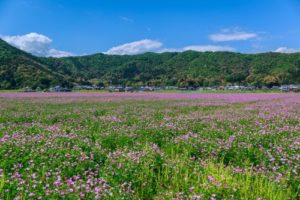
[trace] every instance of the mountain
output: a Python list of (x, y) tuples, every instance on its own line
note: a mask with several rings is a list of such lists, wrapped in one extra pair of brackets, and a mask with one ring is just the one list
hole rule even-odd
[(39, 86), (43, 88), (59, 84), (69, 86), (80, 84), (97, 84), (101, 86), (108, 85), (130, 85), (134, 86), (143, 85), (177, 85), (181, 87), (196, 86), (206, 86), (232, 84), (236, 83), (260, 86), (264, 85), (269, 86), (284, 84), (300, 84), (300, 53), (288, 54), (273, 53), (253, 54), (245, 54), (225, 52), (201, 52), (189, 51), (178, 53), (146, 53), (138, 55), (126, 55), (122, 56), (116, 55), (97, 54), (85, 56), (58, 58), (50, 58), (36, 57), (15, 48), (0, 40), (0, 89), (17, 88), (28, 86)]
[(51, 85), (59, 84), (66, 85), (70, 83), (69, 78), (52, 70), (45, 64), (40, 61), (40, 59), (16, 48), (12, 46), (0, 39), (0, 89), (13, 89), (20, 88), (28, 86), (37, 87), (47, 87)]
[(44, 59), (52, 70), (56, 71), (62, 74), (66, 74), (75, 79), (85, 82), (90, 82), (107, 85), (113, 84), (114, 85), (177, 85), (182, 87), (195, 86), (207, 86), (240, 83), (260, 86), (264, 85), (268, 86), (284, 84), (296, 84), (300, 83), (300, 53), (290, 54), (271, 53), (257, 54), (245, 54), (225, 52), (203, 52), (187, 51), (180, 53), (147, 53), (139, 55), (127, 56), (121, 56), (100, 54), (78, 57), (56, 58)]

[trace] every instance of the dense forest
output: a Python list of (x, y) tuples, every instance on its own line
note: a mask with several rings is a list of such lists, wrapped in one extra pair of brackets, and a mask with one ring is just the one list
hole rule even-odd
[(0, 39), (0, 89), (15, 89), (28, 86), (46, 88), (50, 86), (59, 85), (70, 87), (76, 85), (83, 85), (95, 84), (99, 86), (117, 85), (130, 86), (140, 86), (144, 85), (153, 86), (159, 86), (168, 85), (184, 87), (213, 86), (235, 84), (261, 86), (270, 86), (286, 84), (300, 84), (300, 53), (288, 54), (273, 53), (253, 54), (245, 54), (226, 52), (198, 52), (192, 51), (168, 53), (146, 53), (138, 55), (129, 55), (121, 56), (115, 55), (97, 54), (85, 56), (58, 58), (52, 58), (36, 57), (13, 47)]

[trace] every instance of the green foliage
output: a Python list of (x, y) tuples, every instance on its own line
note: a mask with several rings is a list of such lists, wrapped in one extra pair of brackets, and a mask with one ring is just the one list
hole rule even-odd
[[(212, 106), (212, 99), (176, 100), (142, 100), (100, 101), (98, 96), (96, 101), (92, 97), (80, 98), (58, 96), (50, 98), (1, 98), (0, 105), (0, 199), (8, 199), (143, 199), (247, 199), (251, 200), (264, 199), (284, 200), (289, 199), (299, 199), (299, 177), (298, 173), (299, 159), (299, 101), (298, 94), (287, 94), (285, 98), (252, 102), (228, 103), (224, 100)], [(86, 196), (80, 198), (81, 193)]]
[(29, 86), (34, 88), (36, 87), (47, 88), (58, 84), (62, 85), (66, 85), (70, 84), (69, 78), (50, 69), (49, 69), (47, 65), (39, 61), (39, 58), (33, 56), (15, 48), (0, 40), (0, 89), (14, 89), (21, 88)]
[(164, 53), (160, 54), (152, 53), (148, 53), (137, 55), (125, 56), (97, 54), (86, 56), (58, 58), (40, 58), (33, 56), (15, 48), (0, 40), (0, 89), (10, 89), (21, 88), (26, 86), (48, 88), (46, 87), (57, 85), (70, 86), (78, 84), (97, 84), (101, 86), (116, 85), (133, 86), (150, 85), (148, 86), (176, 85), (180, 87), (189, 87), (210, 86), (232, 84), (236, 83), (240, 84), (262, 86), (271, 86), (285, 84), (300, 84), (300, 53), (291, 54), (269, 53), (248, 55), (244, 54), (225, 52), (202, 52), (188, 51), (180, 53)]

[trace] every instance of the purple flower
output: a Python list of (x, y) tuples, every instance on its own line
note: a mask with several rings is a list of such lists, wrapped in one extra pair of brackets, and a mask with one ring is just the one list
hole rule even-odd
[(208, 178), (209, 181), (211, 182), (215, 182), (215, 180), (213, 176), (209, 175)]

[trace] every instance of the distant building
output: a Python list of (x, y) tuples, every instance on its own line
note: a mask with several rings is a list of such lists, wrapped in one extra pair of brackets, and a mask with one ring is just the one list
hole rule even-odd
[(49, 88), (49, 92), (71, 92), (71, 90), (70, 89), (59, 86), (57, 86)]
[(299, 92), (300, 90), (300, 86), (296, 85), (282, 85), (279, 89), (283, 92), (288, 92), (292, 91), (295, 92)]
[(179, 88), (175, 86), (165, 86), (165, 88), (163, 89), (170, 90), (178, 90)]
[(125, 92), (125, 88), (121, 86), (109, 86), (108, 89), (109, 92)]
[(154, 91), (154, 88), (152, 87), (147, 87), (149, 86), (145, 87), (140, 87), (140, 90), (138, 91), (145, 92), (149, 92)]
[(22, 90), (25, 92), (33, 92), (34, 90), (30, 87), (26, 86), (28, 87), (23, 88)]
[(38, 87), (34, 90), (38, 92), (42, 90), (40, 89), (42, 88)]
[(125, 87), (125, 92), (134, 92), (134, 88), (132, 87)]
[(98, 86), (94, 85), (93, 86), (87, 85), (83, 85), (79, 86), (75, 86), (74, 85), (73, 90), (99, 90), (100, 88)]

